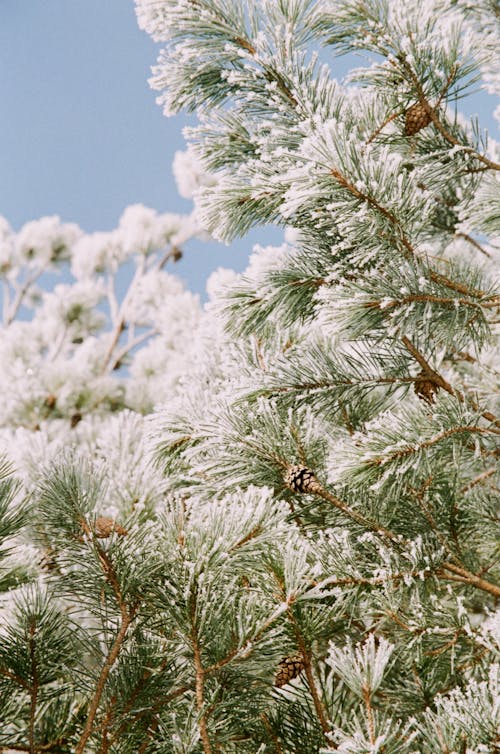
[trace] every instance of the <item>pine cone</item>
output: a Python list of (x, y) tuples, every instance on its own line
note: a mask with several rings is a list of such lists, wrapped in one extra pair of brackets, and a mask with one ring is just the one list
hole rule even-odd
[(80, 412), (76, 412), (71, 416), (70, 421), (70, 428), (72, 429), (76, 427), (78, 423), (83, 419), (82, 415)]
[(435, 401), (434, 397), (440, 389), (438, 384), (429, 377), (429, 375), (422, 371), (416, 376), (414, 383), (414, 391), (418, 398), (426, 402), (427, 404), (432, 405)]
[(45, 398), (44, 403), (44, 405), (50, 410), (54, 409), (56, 405), (57, 399), (55, 395), (54, 394), (50, 394)]
[(279, 665), (278, 665), (274, 681), (274, 686), (280, 688), (288, 683), (302, 672), (305, 667), (302, 658), (298, 655), (296, 655), (287, 657), (280, 661)]
[(404, 133), (405, 136), (412, 136), (431, 123), (432, 119), (425, 106), (421, 101), (413, 105), (406, 111)]
[(95, 536), (99, 538), (107, 538), (114, 532), (121, 536), (124, 536), (128, 534), (127, 530), (110, 518), (100, 516), (95, 520), (94, 531)]
[(288, 468), (284, 478), (285, 485), (294, 492), (307, 493), (315, 493), (321, 488), (312, 470), (304, 466), (295, 465)]
[(58, 565), (56, 557), (56, 552), (50, 547), (46, 547), (48, 548), (44, 548), (38, 562), (43, 571), (52, 572), (58, 569)]

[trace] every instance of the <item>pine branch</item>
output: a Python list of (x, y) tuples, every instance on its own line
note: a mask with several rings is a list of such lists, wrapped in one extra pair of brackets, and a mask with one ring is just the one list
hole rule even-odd
[[(119, 609), (121, 618), (118, 632), (105, 659), (99, 675), (94, 693), (89, 705), (86, 722), (74, 754), (83, 754), (87, 741), (92, 733), (95, 719), (110, 671), (118, 658), (129, 629), (139, 609), (139, 602), (137, 601), (129, 606), (124, 600), (117, 575), (109, 556), (101, 546), (93, 540), (106, 579), (112, 587)], [(83, 527), (89, 536), (90, 529), (84, 522)]]
[(87, 742), (92, 732), (96, 715), (98, 710), (100, 701), (110, 672), (119, 655), (129, 628), (134, 617), (134, 612), (125, 611), (122, 615), (122, 619), (119, 630), (102, 667), (96, 686), (94, 694), (90, 703), (86, 722), (82, 733), (75, 750), (75, 754), (83, 754)]
[(312, 669), (311, 656), (291, 608), (288, 608), (288, 615), (293, 626), (298, 648), (304, 665), (304, 669), (318, 719), (320, 723), (326, 742), (329, 743), (329, 739), (328, 735), (331, 729), (323, 703), (319, 694)]
[(205, 671), (202, 661), (198, 634), (196, 622), (196, 598), (192, 596), (190, 612), (191, 622), (191, 633), (190, 637), (194, 656), (196, 678), (195, 681), (195, 688), (196, 702), (199, 718), (199, 728), (204, 754), (212, 754), (212, 748), (208, 732), (204, 695), (205, 679)]
[[(364, 193), (358, 188), (336, 168), (331, 168), (330, 173), (337, 180), (340, 185), (348, 191), (356, 198), (366, 203), (382, 216), (389, 221), (391, 225), (397, 233), (397, 235), (394, 240), (401, 243), (408, 258), (420, 261), (417, 253), (407, 236), (399, 221), (393, 212), (389, 210), (368, 194)], [(430, 267), (426, 267), (426, 272), (432, 281), (464, 295), (489, 301), (491, 298), (485, 291), (474, 289), (448, 278)]]
[[(315, 495), (329, 502), (348, 517), (365, 528), (384, 538), (399, 550), (406, 543), (404, 537), (395, 534), (386, 528), (360, 514), (333, 495), (321, 485), (313, 474), (308, 470), (311, 475), (306, 488), (299, 491)], [(443, 570), (460, 576), (467, 585), (472, 586), (500, 598), (500, 586), (485, 580), (464, 568), (446, 561), (440, 564), (440, 569), (436, 572), (437, 576), (445, 579), (449, 578), (448, 574), (443, 574)], [(297, 467), (289, 467), (288, 474), (295, 474)], [(292, 491), (297, 492), (295, 487), (291, 486)]]
[(29, 746), (30, 754), (35, 754), (36, 750), (35, 735), (35, 726), (37, 702), (39, 687), (38, 669), (37, 648), (35, 639), (36, 629), (36, 624), (33, 620), (29, 627), (29, 637), (28, 641), (30, 661), (31, 677), (30, 697), (31, 695), (30, 706), (29, 729)]
[(482, 163), (488, 168), (496, 171), (500, 170), (500, 164), (493, 161), (478, 152), (473, 148), (465, 145), (458, 141), (449, 131), (444, 125), (438, 115), (435, 108), (431, 106), (426, 97), (422, 86), (417, 76), (408, 62), (404, 53), (400, 52), (398, 55), (398, 59), (403, 66), (406, 73), (410, 78), (413, 84), (418, 97), (418, 101), (422, 104), (433, 123), (444, 139), (454, 146), (460, 147), (460, 150), (470, 155)]
[[(500, 426), (500, 420), (495, 415), (488, 411), (482, 411), (474, 400), (469, 397), (467, 399), (462, 392), (455, 389), (437, 372), (431, 367), (423, 355), (421, 354), (408, 337), (404, 336), (401, 340), (409, 352), (421, 366), (424, 373), (432, 383), (445, 390), (449, 394), (457, 398), (462, 403), (468, 402), (474, 410), (481, 412), (481, 416), (496, 426)], [(496, 430), (490, 429), (490, 432), (496, 432)]]
[(373, 747), (375, 746), (376, 738), (372, 707), (371, 702), (371, 689), (367, 686), (363, 685), (362, 690), (363, 699), (365, 706), (370, 743)]

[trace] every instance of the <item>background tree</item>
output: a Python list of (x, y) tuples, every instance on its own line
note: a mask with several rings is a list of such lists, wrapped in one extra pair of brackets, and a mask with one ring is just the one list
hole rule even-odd
[[(0, 743), (14, 751), (223, 753), (342, 752), (352, 754), (488, 754), (500, 748), (499, 730), (498, 387), (496, 323), (499, 305), (494, 255), (498, 253), (498, 147), (451, 108), (481, 71), (494, 87), (492, 38), (498, 21), (493, 5), (429, 1), (414, 9), (401, 2), (285, 0), (139, 0), (139, 24), (167, 45), (153, 77), (166, 110), (196, 110), (201, 125), (190, 130), (191, 151), (213, 177), (196, 193), (197, 215), (211, 232), (228, 241), (254, 224), (272, 221), (290, 227), (281, 248), (257, 248), (243, 277), (222, 271), (210, 281), (211, 300), (191, 342), (192, 355), (180, 385), (147, 425), (147, 447), (112, 476), (105, 462), (125, 430), (110, 434), (100, 460), (84, 446), (50, 458), (29, 487), (30, 519), (20, 534), (34, 547), (51, 549), (50, 569), (4, 597), (5, 638), (0, 659), (0, 693), (6, 701)], [(118, 516), (103, 514), (105, 504), (136, 462), (144, 470), (143, 485), (157, 490), (156, 504), (137, 508), (127, 496)], [(317, 43), (339, 52), (364, 50), (370, 62), (342, 87), (310, 51)], [(8, 499), (4, 515), (16, 518), (16, 499)]]

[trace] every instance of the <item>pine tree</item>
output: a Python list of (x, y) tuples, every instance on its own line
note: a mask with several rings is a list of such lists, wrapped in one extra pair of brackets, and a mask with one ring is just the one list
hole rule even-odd
[[(152, 79), (166, 111), (195, 110), (200, 124), (188, 130), (190, 152), (212, 176), (196, 193), (197, 215), (211, 233), (228, 242), (254, 225), (271, 222), (287, 226), (287, 242), (277, 248), (256, 248), (245, 275), (220, 272), (210, 282), (211, 299), (193, 342), (195, 354), (180, 385), (149, 423), (147, 480), (161, 479), (160, 501), (144, 512), (129, 508), (120, 520), (103, 521), (102, 505), (118, 480), (84, 453), (59, 455), (43, 468), (28, 493), (29, 519), (20, 535), (50, 545), (53, 566), (17, 592), (0, 654), (1, 745), (14, 751), (95, 753), (276, 754), (335, 752), (346, 754), (490, 754), (500, 750), (500, 591), (498, 495), (499, 464), (498, 338), (498, 148), (476, 121), (467, 123), (456, 104), (480, 78), (498, 92), (494, 55), (500, 20), (494, 2), (428, 0), (417, 7), (395, 0), (136, 0), (139, 24), (166, 45)], [(341, 54), (361, 51), (369, 63), (342, 86), (314, 52), (316, 46)], [(15, 518), (15, 499), (5, 509)]]

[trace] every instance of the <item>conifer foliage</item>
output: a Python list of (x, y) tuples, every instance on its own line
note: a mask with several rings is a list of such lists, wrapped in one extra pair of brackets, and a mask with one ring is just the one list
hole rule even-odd
[[(500, 751), (499, 364), (498, 330), (500, 295), (498, 284), (500, 150), (475, 119), (469, 123), (459, 110), (477, 82), (500, 93), (494, 58), (500, 23), (497, 3), (435, 0), (416, 4), (387, 0), (136, 0), (139, 25), (164, 44), (152, 81), (166, 112), (195, 111), (200, 124), (188, 130), (189, 152), (206, 178), (195, 193), (196, 217), (214, 235), (227, 243), (253, 226), (271, 222), (287, 226), (286, 243), (276, 248), (257, 248), (244, 275), (220, 272), (210, 282), (211, 299), (194, 337), (195, 355), (148, 424), (143, 477), (161, 488), (156, 504), (137, 510), (125, 492), (119, 518), (104, 508), (118, 480), (89, 452), (51, 458), (24, 492), (12, 477), (0, 490), (5, 542), (24, 537), (50, 554), (49, 568), (20, 577), (6, 575), (0, 668), (0, 745), (13, 751), (133, 754), (320, 754), (488, 754)], [(357, 52), (365, 62), (343, 85), (335, 78), (335, 55)]]

